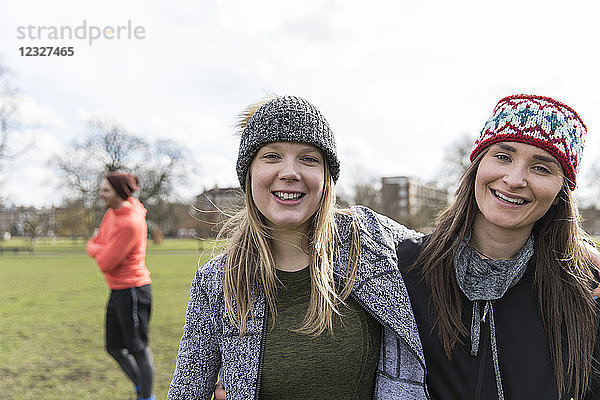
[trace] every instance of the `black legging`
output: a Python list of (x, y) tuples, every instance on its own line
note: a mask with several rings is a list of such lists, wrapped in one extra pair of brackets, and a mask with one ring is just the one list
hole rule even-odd
[(108, 351), (111, 356), (118, 362), (120, 366), (133, 383), (140, 388), (140, 393), (144, 399), (150, 397), (152, 394), (154, 367), (152, 355), (149, 347), (147, 346), (139, 352), (131, 354), (127, 349), (109, 349)]

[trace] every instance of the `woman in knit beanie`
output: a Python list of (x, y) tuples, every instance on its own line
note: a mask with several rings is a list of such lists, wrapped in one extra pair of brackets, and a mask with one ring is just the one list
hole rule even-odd
[(580, 117), (572, 108), (551, 98), (528, 95), (515, 95), (500, 100), (474, 144), (471, 156), (472, 163), (463, 175), (456, 193), (456, 200), (439, 215), (433, 233), (416, 243), (405, 242), (398, 249), (399, 262), (408, 289), (425, 353), (428, 389), (432, 399), (597, 399), (600, 392), (598, 340), (598, 304), (589, 291), (597, 285), (598, 269), (592, 264), (588, 247), (590, 241), (581, 228), (577, 205), (573, 193), (587, 129)]
[(219, 374), (229, 400), (244, 399), (426, 399), (424, 359), (407, 293), (397, 266), (394, 243), (419, 235), (363, 207), (341, 210), (335, 206), (335, 187), (340, 167), (332, 130), (320, 111), (305, 99), (284, 95), (253, 105), (244, 112), (240, 122), (241, 136), (236, 169), (245, 200), (244, 208), (226, 224), (222, 233), (229, 240), (223, 253), (199, 269), (192, 284), (185, 325), (168, 399), (209, 399)]

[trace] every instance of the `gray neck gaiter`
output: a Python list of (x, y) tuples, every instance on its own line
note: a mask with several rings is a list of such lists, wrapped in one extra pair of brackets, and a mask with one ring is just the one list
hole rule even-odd
[[(496, 381), (499, 400), (504, 400), (502, 382), (499, 367), (494, 317), (493, 312), (493, 301), (499, 299), (513, 286), (521, 279), (534, 252), (534, 239), (531, 235), (515, 258), (508, 260), (494, 260), (482, 258), (472, 247), (468, 245), (469, 237), (459, 245), (454, 261), (455, 273), (459, 286), (468, 299), (473, 301), (473, 309), (471, 329), (471, 354), (475, 356), (478, 352), (480, 337), (480, 324), (485, 321), (489, 313), (490, 321), (490, 337)], [(483, 304), (483, 317), (479, 310)]]

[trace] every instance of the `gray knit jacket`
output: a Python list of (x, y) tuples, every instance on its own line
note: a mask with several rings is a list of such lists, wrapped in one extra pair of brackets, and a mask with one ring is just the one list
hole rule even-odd
[[(406, 287), (397, 266), (396, 244), (403, 240), (419, 236), (419, 234), (367, 208), (358, 206), (352, 208), (352, 215), (340, 215), (337, 221), (340, 251), (336, 265), (336, 274), (344, 276), (348, 261), (352, 218), (357, 219), (360, 230), (360, 262), (351, 296), (382, 324), (382, 339), (374, 398), (383, 400), (394, 399), (420, 400), (428, 398), (425, 385), (425, 365), (423, 352)], [(166, 399), (210, 399), (219, 371), (229, 400), (246, 400), (258, 398), (260, 389), (261, 353), (266, 315), (264, 294), (260, 293), (253, 308), (253, 319), (249, 321), (246, 333), (240, 337), (239, 331), (228, 319), (225, 314), (222, 284), (222, 254), (199, 268), (192, 283), (189, 301), (173, 379)]]

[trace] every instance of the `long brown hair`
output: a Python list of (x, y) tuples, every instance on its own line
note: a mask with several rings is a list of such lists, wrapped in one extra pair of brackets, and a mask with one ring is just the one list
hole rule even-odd
[[(591, 289), (594, 280), (593, 271), (599, 271), (591, 262), (587, 244), (593, 243), (581, 227), (577, 203), (566, 181), (558, 195), (559, 199), (533, 227), (535, 263), (534, 283), (537, 289), (540, 315), (548, 338), (557, 386), (560, 395), (573, 391), (576, 398), (581, 398), (589, 386), (595, 338), (596, 311)], [(474, 193), (475, 179), (484, 151), (476, 157), (463, 175), (455, 194), (455, 201), (439, 214), (435, 222), (435, 227), (426, 245), (412, 267), (419, 270), (431, 293), (431, 300), (436, 312), (434, 324), (447, 356), (451, 358), (452, 350), (468, 333), (461, 320), (462, 302), (461, 292), (455, 277), (454, 258), (458, 246), (470, 232), (478, 209)]]

